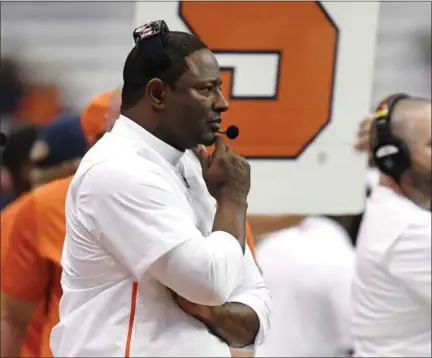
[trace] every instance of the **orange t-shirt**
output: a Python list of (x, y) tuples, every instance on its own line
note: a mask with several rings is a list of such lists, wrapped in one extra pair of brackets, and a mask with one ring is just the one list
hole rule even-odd
[(2, 229), (2, 249), (7, 248), (2, 252), (1, 273), (1, 291), (15, 299), (41, 303), (36, 311), (28, 328), (26, 339), (22, 348), (22, 357), (38, 356), (47, 357), (52, 355), (49, 346), (49, 339), (51, 331), (58, 321), (58, 307), (62, 292), (60, 283), (61, 273), (61, 267), (60, 262), (65, 234), (65, 201), (67, 190), (71, 181), (71, 177), (49, 183), (34, 190), (2, 213), (1, 225)]
[(12, 202), (7, 205), (1, 212), (1, 233), (0, 237), (1, 245), (1, 252), (2, 254), (7, 250), (9, 241), (8, 238), (10, 237), (12, 229), (14, 225), (14, 219), (17, 213), (20, 209), (28, 196), (28, 194), (24, 194)]

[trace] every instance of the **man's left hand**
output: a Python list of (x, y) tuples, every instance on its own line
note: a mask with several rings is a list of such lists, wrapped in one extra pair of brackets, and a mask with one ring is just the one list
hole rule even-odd
[(236, 302), (228, 302), (221, 306), (206, 306), (193, 303), (178, 295), (172, 291), (173, 298), (180, 308), (185, 312), (204, 323), (209, 331), (222, 340), (231, 348), (241, 348), (253, 344), (260, 328), (260, 322), (256, 313), (252, 308), (244, 304)]

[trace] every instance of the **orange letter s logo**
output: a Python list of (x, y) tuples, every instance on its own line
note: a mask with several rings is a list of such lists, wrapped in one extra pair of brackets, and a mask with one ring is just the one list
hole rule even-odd
[(222, 70), (222, 77), (224, 84), (224, 95), (229, 99), (230, 109), (224, 116), (225, 125), (236, 124), (241, 128), (241, 134), (233, 144), (237, 151), (248, 158), (296, 158), (313, 140), (330, 120), (337, 50), (338, 29), (319, 2), (228, 2), (181, 2), (179, 6), (179, 15), (192, 33), (201, 38), (217, 56)]

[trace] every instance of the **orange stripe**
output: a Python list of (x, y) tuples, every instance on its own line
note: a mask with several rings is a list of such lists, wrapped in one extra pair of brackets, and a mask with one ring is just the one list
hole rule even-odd
[(125, 356), (126, 358), (130, 357), (130, 349), (132, 333), (134, 322), (136, 308), (137, 292), (138, 286), (138, 282), (134, 282), (132, 287), (131, 302), (130, 314), (128, 331), (125, 350)]

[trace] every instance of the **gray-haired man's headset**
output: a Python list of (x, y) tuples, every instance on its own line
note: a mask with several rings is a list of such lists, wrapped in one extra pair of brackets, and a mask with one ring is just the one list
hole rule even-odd
[(372, 152), (373, 160), (378, 169), (384, 174), (392, 178), (399, 184), (402, 175), (410, 168), (411, 162), (410, 153), (408, 147), (403, 140), (393, 135), (391, 129), (391, 118), (396, 104), (401, 100), (411, 98), (408, 95), (401, 93), (390, 96), (381, 103), (374, 114), (374, 120), (372, 124), (372, 131), (374, 131), (372, 146)]

